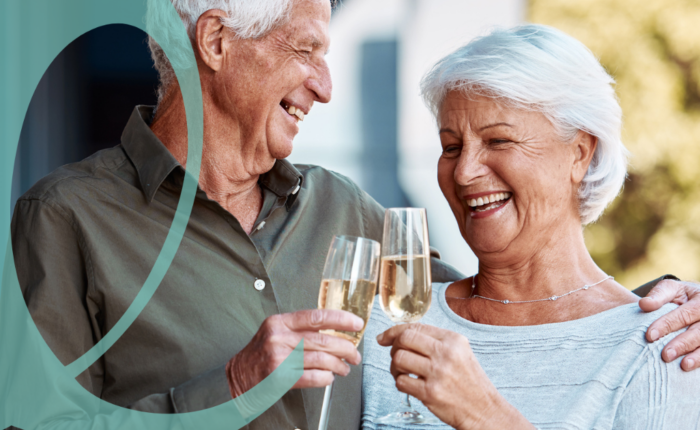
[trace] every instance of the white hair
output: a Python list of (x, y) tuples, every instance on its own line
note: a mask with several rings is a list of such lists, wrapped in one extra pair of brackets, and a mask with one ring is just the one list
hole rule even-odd
[(447, 94), (452, 91), (459, 91), (466, 95), (483, 95), (514, 106), (542, 112), (553, 124), (564, 141), (571, 141), (580, 130), (594, 136), (598, 142), (593, 158), (579, 190), (580, 216), (583, 225), (594, 222), (620, 192), (627, 174), (628, 153), (621, 140), (622, 112), (613, 86), (615, 81), (604, 69), (591, 51), (576, 39), (548, 26), (530, 24), (507, 29), (496, 29), (489, 34), (475, 39), (438, 62), (421, 82), (422, 96), (436, 118)]
[[(225, 12), (229, 17), (222, 19), (222, 24), (232, 30), (241, 39), (256, 39), (264, 36), (288, 20), (294, 0), (170, 0), (185, 25), (191, 43), (195, 40), (196, 25), (200, 16), (208, 10), (219, 9)], [(169, 32), (162, 17), (167, 17), (163, 2), (150, 0), (148, 4), (147, 15), (147, 27), (150, 35), (158, 34), (158, 39), (162, 38), (176, 48), (177, 54), (169, 59), (154, 38), (149, 35), (149, 46), (155, 67), (159, 74), (160, 82), (158, 92), (159, 102), (175, 79), (175, 75), (171, 62), (183, 68), (193, 67), (190, 58), (185, 54), (187, 47), (179, 45), (185, 43)]]

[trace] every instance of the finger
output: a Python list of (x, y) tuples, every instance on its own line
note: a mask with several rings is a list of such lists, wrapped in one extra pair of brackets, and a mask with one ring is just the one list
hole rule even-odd
[(295, 384), (291, 389), (309, 388), (324, 387), (330, 385), (334, 381), (334, 377), (333, 372), (314, 369), (309, 370), (305, 370), (302, 376)]
[(443, 339), (448, 331), (434, 326), (417, 323), (408, 323), (406, 324), (401, 324), (394, 326), (382, 333), (377, 338), (377, 342), (383, 346), (388, 346), (393, 344), (396, 338), (402, 335), (407, 330), (417, 330), (427, 335), (439, 340)]
[(425, 400), (426, 397), (425, 392), (426, 394), (425, 380), (419, 378), (415, 378), (411, 377), (407, 374), (401, 374), (395, 378), (396, 382), (396, 386), (398, 390), (415, 398), (421, 401)]
[(361, 356), (351, 341), (327, 334), (315, 332), (302, 332), (304, 339), (304, 351), (321, 351), (332, 355), (340, 359), (344, 359), (351, 364), (356, 365), (360, 364), (361, 360)]
[(379, 345), (384, 346), (391, 346), (393, 343), (395, 338), (401, 335), (411, 324), (399, 324), (392, 327), (382, 333), (379, 334), (376, 339)]
[(391, 355), (393, 359), (396, 352), (400, 350), (409, 350), (418, 353), (427, 357), (431, 357), (435, 355), (440, 346), (440, 341), (429, 335), (425, 334), (425, 331), (423, 327), (416, 326), (416, 327), (405, 330), (395, 339), (392, 345)]
[(324, 309), (301, 310), (293, 313), (282, 314), (282, 318), (287, 327), (291, 330), (296, 331), (315, 331), (329, 329), (354, 332), (359, 331), (364, 327), (364, 321), (357, 316), (347, 311)]
[(662, 352), (662, 357), (666, 362), (670, 362), (682, 356), (692, 352), (700, 348), (700, 323), (695, 323), (684, 332), (680, 334), (670, 341), (664, 348)]
[(656, 285), (645, 298), (640, 299), (639, 305), (642, 310), (646, 312), (651, 312), (657, 310), (664, 305), (686, 297), (685, 288), (682, 282), (671, 280), (663, 280)]
[(350, 372), (350, 367), (342, 360), (330, 354), (319, 351), (304, 351), (304, 369), (309, 370), (313, 369), (320, 370), (327, 370), (342, 376), (347, 376)]
[(689, 354), (682, 360), (681, 364), (681, 368), (685, 371), (691, 371), (697, 369), (700, 365), (700, 350), (696, 350)]
[(396, 378), (401, 374), (412, 374), (421, 377), (425, 377), (431, 373), (431, 369), (432, 367), (430, 359), (423, 356), (407, 350), (401, 349), (394, 354), (390, 368), (392, 375)]
[(700, 301), (693, 301), (681, 306), (666, 314), (651, 324), (647, 331), (647, 340), (653, 342), (671, 333), (687, 327), (700, 320)]

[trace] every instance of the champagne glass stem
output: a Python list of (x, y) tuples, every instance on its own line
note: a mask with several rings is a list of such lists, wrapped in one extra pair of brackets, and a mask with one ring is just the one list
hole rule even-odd
[(325, 390), (318, 430), (326, 430), (329, 421), (331, 405), (331, 401), (334, 382), (327, 386)]

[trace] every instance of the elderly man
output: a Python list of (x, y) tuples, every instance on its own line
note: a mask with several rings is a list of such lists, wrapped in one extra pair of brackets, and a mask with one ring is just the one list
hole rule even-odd
[[(311, 311), (316, 305), (322, 265), (332, 235), (348, 234), (381, 240), (383, 208), (346, 178), (315, 166), (295, 166), (286, 161), (300, 123), (315, 103), (331, 101), (331, 79), (324, 57), (329, 45), (328, 29), (331, 13), (330, 0), (173, 0), (191, 36), (201, 80), (204, 105), (204, 142), (199, 185), (187, 231), (167, 275), (144, 311), (114, 346), (77, 379), (87, 389), (108, 402), (139, 410), (166, 413), (195, 411), (218, 405), (249, 390), (272, 371), (304, 337), (304, 374), (292, 390), (248, 427), (252, 429), (315, 429), (319, 419), (323, 390), (335, 374), (345, 376), (362, 358), (349, 341), (318, 333), (322, 329), (358, 330), (363, 322), (356, 317), (341, 311)], [(125, 128), (120, 145), (75, 164), (62, 167), (40, 181), (18, 201), (12, 222), (13, 246), (18, 275), (29, 310), (46, 342), (65, 365), (85, 353), (119, 320), (143, 284), (166, 238), (182, 187), (187, 156), (187, 131), (184, 106), (178, 83), (159, 46), (150, 43), (161, 79), (159, 108), (137, 107)], [(330, 429), (358, 429), (360, 421), (360, 368), (336, 383)], [(665, 301), (690, 299), (697, 290), (686, 284), (665, 282), (656, 289), (659, 301), (646, 303), (651, 309)], [(459, 279), (461, 274), (433, 258), (433, 280), (441, 282)], [(655, 327), (661, 335), (686, 325), (674, 313)], [(679, 356), (698, 346), (691, 336), (675, 348)], [(692, 299), (684, 314), (697, 321), (700, 312)]]

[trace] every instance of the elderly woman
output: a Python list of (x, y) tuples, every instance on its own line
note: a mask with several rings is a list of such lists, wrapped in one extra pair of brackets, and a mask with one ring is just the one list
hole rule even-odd
[(678, 362), (662, 363), (660, 351), (677, 333), (650, 344), (645, 339), (645, 331), (653, 321), (676, 306), (668, 305), (653, 313), (641, 313), (636, 297), (601, 270), (586, 250), (581, 226), (594, 222), (620, 191), (626, 174), (627, 153), (620, 139), (621, 111), (613, 89), (613, 80), (584, 45), (559, 31), (541, 25), (529, 25), (498, 31), (477, 39), (440, 61), (423, 81), (423, 95), (436, 116), (443, 150), (438, 167), (438, 181), (459, 225), (461, 234), (480, 260), (477, 275), (451, 284), (433, 284), (433, 304), (421, 324), (393, 325), (376, 304), (366, 334), (363, 399), (363, 428), (389, 428), (377, 423), (378, 418), (396, 409), (403, 391), (419, 399), (418, 409), (457, 429), (569, 428), (574, 429), (695, 429), (700, 421), (700, 373), (683, 373)]

